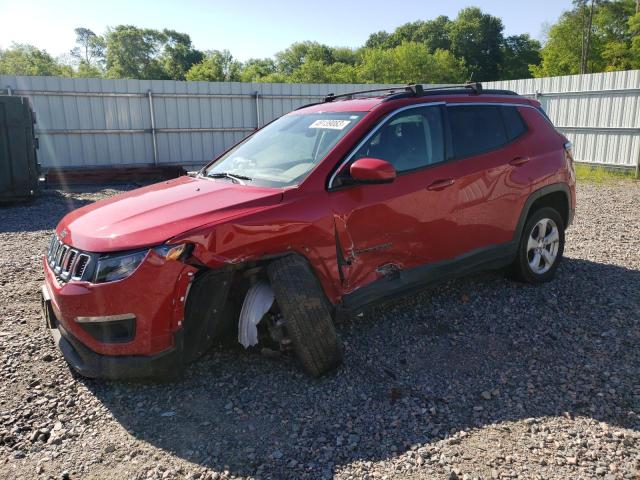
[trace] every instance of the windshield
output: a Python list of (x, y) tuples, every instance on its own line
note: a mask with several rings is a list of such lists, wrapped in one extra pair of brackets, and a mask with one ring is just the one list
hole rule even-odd
[(328, 153), (345, 134), (354, 127), (363, 116), (365, 112), (327, 112), (323, 113), (297, 114), (283, 116), (260, 130), (225, 154), (202, 172), (205, 176), (224, 179), (238, 183), (280, 187), (298, 185), (315, 166), (319, 164)]

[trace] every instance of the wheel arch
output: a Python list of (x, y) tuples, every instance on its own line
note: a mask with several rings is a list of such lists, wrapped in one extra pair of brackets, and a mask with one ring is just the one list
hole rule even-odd
[(569, 186), (563, 183), (556, 183), (540, 188), (529, 195), (521, 212), (514, 234), (514, 240), (518, 242), (521, 237), (523, 229), (530, 215), (537, 210), (544, 207), (550, 207), (555, 209), (560, 215), (564, 223), (565, 228), (571, 223), (570, 194)]
[[(235, 300), (241, 300), (255, 278), (251, 277), (262, 277), (266, 278), (266, 270), (269, 265), (275, 261), (287, 257), (296, 257), (302, 259), (308, 266), (310, 271), (318, 282), (327, 301), (332, 304), (321, 280), (321, 274), (311, 260), (301, 253), (296, 251), (286, 251), (275, 254), (271, 254), (256, 258), (248, 259), (239, 263), (218, 268), (201, 265), (200, 270), (194, 275), (194, 283), (199, 279), (215, 272), (219, 272), (220, 278), (226, 282), (240, 288), (230, 288), (225, 295), (225, 301), (229, 301), (230, 297), (235, 297)], [(191, 295), (187, 295), (187, 303)]]

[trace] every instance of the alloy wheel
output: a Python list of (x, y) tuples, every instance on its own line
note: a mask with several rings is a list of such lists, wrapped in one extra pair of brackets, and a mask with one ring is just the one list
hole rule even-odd
[(551, 269), (557, 258), (559, 248), (560, 240), (558, 228), (555, 222), (548, 218), (542, 218), (535, 224), (530, 233), (527, 244), (527, 258), (529, 266), (532, 272), (538, 275), (542, 275)]

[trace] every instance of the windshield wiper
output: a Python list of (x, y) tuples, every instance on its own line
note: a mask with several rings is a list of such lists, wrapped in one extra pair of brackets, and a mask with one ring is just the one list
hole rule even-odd
[(244, 184), (243, 180), (244, 181), (250, 181), (253, 179), (247, 176), (238, 174), (234, 174), (227, 172), (215, 172), (207, 174), (208, 177), (213, 178), (227, 178), (231, 179), (235, 183)]

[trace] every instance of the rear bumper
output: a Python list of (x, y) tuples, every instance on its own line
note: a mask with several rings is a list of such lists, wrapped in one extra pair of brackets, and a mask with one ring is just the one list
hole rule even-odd
[(146, 356), (117, 356), (105, 355), (94, 352), (83, 344), (69, 332), (64, 327), (57, 319), (46, 284), (41, 287), (41, 296), (43, 315), (55, 343), (70, 366), (81, 375), (90, 378), (118, 379), (169, 378), (178, 375), (181, 371), (183, 363), (182, 358), (183, 343), (182, 338), (182, 330), (177, 331), (174, 335), (173, 347), (156, 355)]

